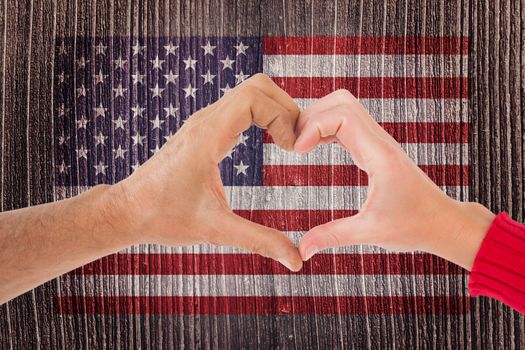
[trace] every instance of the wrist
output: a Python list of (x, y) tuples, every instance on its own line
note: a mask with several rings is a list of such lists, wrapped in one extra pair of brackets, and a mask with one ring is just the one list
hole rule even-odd
[(127, 202), (126, 196), (121, 186), (117, 184), (115, 185), (98, 185), (84, 194), (90, 197), (81, 199), (93, 205), (94, 211), (93, 222), (97, 223), (95, 227), (104, 240), (110, 242), (119, 248), (141, 243), (139, 231), (137, 223), (137, 219)]
[(484, 238), (494, 219), (495, 215), (479, 203), (471, 202), (461, 202), (453, 200), (445, 211), (440, 223), (436, 228), (437, 243), (432, 253), (452, 262), (470, 271)]

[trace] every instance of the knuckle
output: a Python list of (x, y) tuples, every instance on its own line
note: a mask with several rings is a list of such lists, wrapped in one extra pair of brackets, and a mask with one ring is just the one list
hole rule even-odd
[(352, 100), (355, 99), (354, 95), (349, 91), (345, 89), (340, 89), (333, 92), (333, 94), (340, 103), (347, 103)]
[(271, 80), (266, 74), (262, 73), (256, 73), (249, 79), (255, 82), (263, 82), (261, 83), (267, 82), (270, 80)]
[(243, 85), (239, 90), (239, 96), (236, 97), (239, 98), (244, 102), (250, 104), (250, 105), (254, 103), (257, 98), (258, 95), (259, 97), (260, 92), (258, 88), (252, 85)]
[(296, 138), (292, 131), (282, 131), (277, 135), (272, 135), (281, 148), (285, 149), (286, 150), (292, 150)]

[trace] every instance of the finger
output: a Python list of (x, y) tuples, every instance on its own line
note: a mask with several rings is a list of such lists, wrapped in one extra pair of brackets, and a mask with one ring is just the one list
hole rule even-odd
[(204, 147), (208, 151), (217, 150), (214, 159), (219, 160), (234, 146), (239, 134), (253, 124), (259, 127), (268, 129), (276, 144), (286, 149), (292, 149), (296, 139), (294, 131), (296, 115), (268, 96), (258, 88), (251, 85), (245, 85), (244, 87), (229, 95), (223, 103), (213, 112), (201, 119), (204, 135), (202, 139)]
[(261, 255), (278, 261), (292, 271), (297, 271), (301, 269), (302, 265), (302, 260), (297, 248), (289, 238), (279, 231), (249, 221), (238, 216), (231, 212), (223, 212), (216, 221), (218, 226), (215, 230), (220, 231), (215, 238), (211, 239), (210, 243), (215, 244), (233, 246), (245, 249)]
[(330, 248), (367, 243), (367, 226), (365, 221), (360, 218), (359, 214), (352, 217), (339, 219), (313, 228), (302, 237), (299, 244), (299, 251), (303, 260), (306, 261), (308, 260), (319, 251)]
[(260, 73), (254, 75), (233, 89), (242, 89), (246, 85), (251, 85), (259, 88), (264, 93), (272, 99), (290, 111), (294, 116), (298, 117), (300, 112), (299, 108), (293, 99), (270, 78), (267, 75)]
[(377, 132), (379, 136), (388, 139), (389, 142), (395, 141), (388, 132), (386, 132), (368, 112), (355, 96), (345, 89), (340, 89), (318, 100), (303, 111), (301, 113), (296, 124), (296, 134), (300, 134), (307, 122), (315, 115), (325, 110), (338, 106), (346, 106), (353, 109), (362, 117), (364, 122), (373, 130)]
[(298, 152), (305, 152), (310, 150), (323, 139), (328, 139), (332, 136), (336, 137), (339, 143), (351, 153), (357, 166), (371, 174), (382, 161), (389, 156), (388, 143), (377, 134), (363, 119), (359, 114), (361, 112), (345, 105), (339, 105), (323, 111), (312, 114), (305, 126), (303, 128), (295, 144), (294, 149)]

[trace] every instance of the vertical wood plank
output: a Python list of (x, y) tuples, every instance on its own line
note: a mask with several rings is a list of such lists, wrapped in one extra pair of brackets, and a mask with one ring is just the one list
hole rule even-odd
[[(6, 43), (7, 26), (6, 7), (7, 7), (6, 0), (0, 2), (0, 85), (0, 156), (0, 211), (4, 211), (4, 168), (7, 161), (7, 155), (4, 148), (5, 124), (5, 62), (7, 50)], [(12, 341), (11, 337), (12, 329), (9, 314), (9, 303), (6, 303), (0, 306), (0, 347), (8, 349), (12, 348)]]
[[(28, 95), (28, 70), (31, 34), (31, 25), (26, 20), (31, 18), (32, 4), (29, 0), (19, 2), (7, 2), (6, 14), (6, 31), (5, 44), (8, 51), (5, 56), (4, 111), (3, 125), (4, 139), (2, 149), (4, 153), (2, 181), (3, 190), (2, 197), (4, 211), (29, 206), (28, 155), (28, 117), (27, 113)], [(12, 346), (16, 348), (24, 344), (34, 347), (39, 346), (39, 326), (34, 315), (36, 306), (34, 302), (34, 292), (30, 291), (8, 303), (11, 330)]]
[[(28, 146), (28, 171), (29, 193), (29, 205), (36, 205), (53, 201), (54, 197), (54, 174), (52, 146), (53, 128), (53, 112), (52, 99), (43, 97), (52, 95), (53, 82), (55, 38), (48, 33), (55, 33), (55, 20), (56, 6), (54, 2), (35, 1), (32, 8), (30, 42), (28, 83), (29, 97), (27, 103), (28, 130), (27, 134)], [(54, 311), (54, 298), (57, 294), (57, 281), (51, 281), (34, 290), (34, 298), (36, 302), (34, 309), (35, 321), (37, 325), (39, 345), (44, 348), (55, 348), (63, 346), (62, 339), (58, 335), (60, 331), (61, 319)], [(41, 59), (48, 56), (52, 59)]]
[[(479, 202), (496, 212), (508, 210), (515, 219), (523, 220), (523, 203), (524, 199), (523, 186), (523, 116), (521, 112), (523, 97), (521, 59), (523, 55), (523, 1), (477, 1), (472, 3), (473, 14), (470, 18), (471, 38), (470, 45), (471, 58), (470, 62), (471, 82), (471, 138), (473, 147), (471, 148), (472, 180), (471, 200)], [(480, 298), (473, 303), (471, 330), (473, 339), (478, 347), (494, 348), (520, 348), (523, 344), (523, 317), (497, 301)]]

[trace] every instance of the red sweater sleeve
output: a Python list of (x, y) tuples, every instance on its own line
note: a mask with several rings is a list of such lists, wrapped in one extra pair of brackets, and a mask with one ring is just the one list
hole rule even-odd
[(469, 282), (469, 291), (471, 296), (488, 296), (499, 300), (525, 314), (525, 225), (521, 224), (510, 219), (506, 213), (500, 213), (494, 220), (489, 229), (476, 256), (472, 269)]

